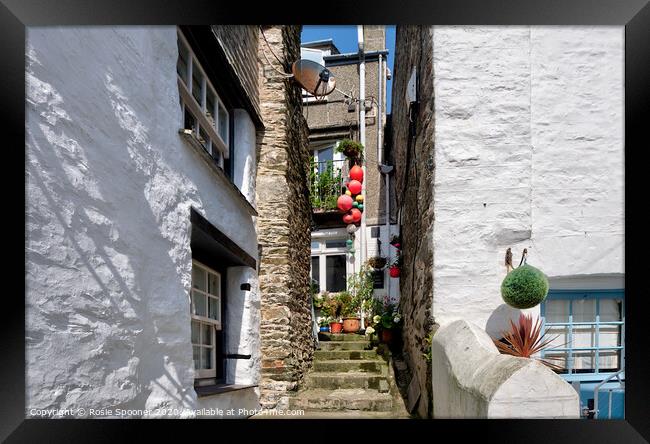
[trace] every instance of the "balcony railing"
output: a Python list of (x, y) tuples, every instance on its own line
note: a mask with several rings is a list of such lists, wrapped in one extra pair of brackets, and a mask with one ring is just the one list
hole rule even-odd
[(337, 160), (333, 161), (312, 162), (311, 165), (309, 185), (310, 183), (310, 199), (313, 212), (328, 212), (337, 211), (337, 199), (341, 195), (344, 185), (344, 179), (347, 175), (347, 166), (345, 160)]

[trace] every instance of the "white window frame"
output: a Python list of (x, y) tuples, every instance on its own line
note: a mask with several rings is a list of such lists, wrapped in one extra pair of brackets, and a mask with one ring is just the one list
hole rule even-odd
[[(195, 118), (195, 126), (192, 130), (194, 137), (200, 140), (200, 129), (207, 133), (208, 139), (205, 148), (212, 156), (219, 154), (217, 161), (223, 169), (223, 160), (229, 158), (229, 151), (228, 147), (230, 136), (229, 128), (231, 116), (205, 72), (186, 38), (180, 29), (177, 29), (179, 45), (183, 45), (188, 54), (186, 78), (187, 84), (177, 72), (178, 85), (181, 101), (181, 126), (184, 130), (184, 120), (186, 109), (190, 111)], [(201, 103), (198, 102), (192, 93), (194, 72), (198, 72), (201, 80)], [(226, 113), (225, 129), (226, 141), (219, 134), (220, 127), (219, 113), (221, 107)], [(215, 98), (213, 110), (207, 110), (207, 94), (208, 88)], [(212, 122), (208, 114), (212, 115)]]
[[(205, 348), (212, 348), (210, 369), (202, 369), (202, 360), (203, 354), (199, 352), (199, 368), (195, 370), (195, 379), (216, 377), (216, 331), (222, 329), (221, 295), (222, 275), (196, 260), (192, 260), (192, 277), (194, 274), (194, 268), (202, 269), (205, 273), (206, 278), (205, 287), (205, 291), (194, 288), (194, 282), (191, 283), (190, 308), (191, 321), (195, 321), (199, 323), (199, 343), (192, 343), (192, 353), (194, 353), (194, 347)], [(195, 314), (194, 298), (192, 293), (196, 292), (206, 297), (206, 312), (208, 316), (202, 316)], [(218, 315), (218, 319), (214, 319), (209, 317), (209, 298), (217, 299)], [(217, 295), (208, 292), (208, 285), (210, 274), (218, 276)], [(210, 345), (205, 345), (203, 339), (203, 330), (202, 326), (206, 324), (212, 326), (211, 331), (212, 335)]]
[[(345, 242), (348, 238), (344, 233), (326, 237), (312, 237), (311, 242), (318, 242), (319, 244), (318, 248), (311, 248), (310, 260), (311, 262), (311, 257), (319, 256), (319, 282), (320, 292), (326, 291), (333, 292), (327, 288), (326, 261), (326, 256), (338, 256), (342, 255), (345, 257), (346, 269), (346, 288), (347, 290), (348, 282), (349, 268), (350, 266), (347, 255), (347, 247), (331, 248), (326, 247), (326, 241), (334, 241), (341, 240)], [(310, 277), (312, 272), (310, 268)]]

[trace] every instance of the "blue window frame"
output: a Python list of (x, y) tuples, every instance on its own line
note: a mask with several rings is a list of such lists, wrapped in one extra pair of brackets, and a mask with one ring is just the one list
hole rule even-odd
[(566, 370), (561, 375), (569, 381), (585, 381), (602, 380), (624, 367), (625, 347), (625, 324), (624, 289), (614, 289), (612, 290), (551, 290), (540, 308), (544, 331), (551, 337), (559, 336), (548, 348), (541, 353), (542, 357), (564, 366)]

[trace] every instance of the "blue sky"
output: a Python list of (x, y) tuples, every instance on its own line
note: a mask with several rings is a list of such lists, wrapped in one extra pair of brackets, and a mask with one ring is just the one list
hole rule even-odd
[[(357, 39), (357, 27), (345, 25), (328, 25), (324, 26), (320, 25), (304, 25), (302, 32), (301, 41), (304, 42), (327, 39), (333, 39), (334, 43), (342, 53), (357, 52), (358, 48)], [(395, 34), (395, 25), (386, 26), (386, 46), (389, 52), (387, 59), (389, 69), (394, 76), (393, 66), (394, 56)], [(387, 113), (391, 113), (392, 80), (387, 81)]]

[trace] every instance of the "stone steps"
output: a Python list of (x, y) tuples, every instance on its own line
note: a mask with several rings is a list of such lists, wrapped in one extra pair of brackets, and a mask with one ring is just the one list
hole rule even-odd
[(367, 338), (363, 335), (353, 333), (341, 334), (337, 334), (321, 332), (319, 335), (319, 339), (324, 342), (331, 341), (363, 341)]
[(386, 378), (383, 374), (379, 374), (363, 372), (341, 372), (337, 373), (329, 372), (313, 372), (306, 376), (306, 386), (309, 388), (320, 388), (333, 390), (340, 389), (348, 389), (355, 388), (379, 390), (383, 392), (388, 391), (388, 384)]
[(302, 392), (297, 396), (290, 399), (289, 405), (291, 409), (298, 409), (316, 411), (345, 411), (349, 410), (374, 411), (391, 411), (393, 403), (390, 393), (381, 393), (377, 390), (357, 389), (337, 389), (333, 390), (323, 389), (310, 389)]
[(366, 350), (370, 348), (370, 343), (367, 341), (335, 341), (329, 342), (321, 341), (320, 346), (321, 350), (329, 351), (336, 350), (355, 350), (359, 351), (362, 350)]
[(352, 371), (359, 372), (370, 372), (384, 375), (386, 372), (386, 364), (381, 360), (376, 359), (374, 360), (342, 360), (324, 360), (314, 361), (313, 368), (315, 372), (348, 372)]
[(333, 360), (361, 360), (382, 359), (375, 350), (316, 350), (314, 353), (314, 361)]

